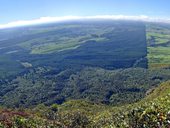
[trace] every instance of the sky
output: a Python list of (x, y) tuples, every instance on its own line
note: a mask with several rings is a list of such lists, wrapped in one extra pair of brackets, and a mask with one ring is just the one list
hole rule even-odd
[[(53, 18), (53, 21), (61, 19), (66, 19), (73, 18), (73, 20), (76, 16), (80, 18), (84, 17), (107, 16), (127, 16), (125, 17), (130, 16), (131, 18), (136, 17), (145, 17), (153, 18), (170, 19), (170, 0), (0, 0), (0, 28), (4, 25), (15, 24), (22, 24), (21, 20), (25, 22), (25, 24), (33, 23), (33, 21), (39, 23), (41, 18), (41, 22), (43, 18), (44, 17)], [(46, 21), (49, 21), (49, 19), (46, 18)]]

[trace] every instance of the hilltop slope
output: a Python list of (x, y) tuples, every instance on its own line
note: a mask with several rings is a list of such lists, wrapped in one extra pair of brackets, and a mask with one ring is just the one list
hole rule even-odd
[(118, 107), (114, 107), (105, 105), (92, 103), (87, 101), (77, 100), (71, 100), (64, 103), (60, 105), (54, 104), (49, 107), (42, 105), (38, 105), (37, 107), (30, 110), (29, 109), (21, 110), (0, 110), (1, 116), (1, 126), (6, 128), (8, 126), (24, 127), (25, 128), (30, 127), (35, 128), (48, 126), (61, 128), (62, 127), (75, 127), (79, 128), (98, 127), (106, 128), (110, 127), (117, 128), (130, 128), (128, 127), (137, 128), (145, 127), (154, 128), (160, 127), (163, 128), (168, 128), (170, 125), (170, 81), (163, 83), (158, 87), (149, 95), (141, 101), (136, 103)]

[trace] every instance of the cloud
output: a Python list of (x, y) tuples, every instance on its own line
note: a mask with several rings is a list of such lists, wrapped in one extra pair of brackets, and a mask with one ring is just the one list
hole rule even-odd
[(157, 22), (163, 22), (170, 23), (170, 19), (166, 19), (152, 18), (149, 17), (144, 15), (134, 16), (117, 15), (99, 15), (95, 16), (71, 16), (55, 17), (42, 17), (38, 19), (28, 20), (24, 20), (11, 22), (6, 24), (0, 24), (0, 29), (15, 27), (22, 26), (31, 25), (42, 24), (46, 23), (59, 22), (73, 20), (80, 20), (97, 19), (102, 19), (119, 20), (131, 20), (140, 21)]

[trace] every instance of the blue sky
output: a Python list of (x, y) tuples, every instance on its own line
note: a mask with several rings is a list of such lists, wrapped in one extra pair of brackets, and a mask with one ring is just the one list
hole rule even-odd
[(86, 16), (107, 15), (131, 15), (129, 16), (146, 15), (151, 17), (170, 18), (170, 0), (0, 0), (0, 24), (5, 24), (13, 21), (24, 20), (29, 20), (36, 19), (42, 17), (48, 17), (67, 16), (71, 15), (74, 16)]

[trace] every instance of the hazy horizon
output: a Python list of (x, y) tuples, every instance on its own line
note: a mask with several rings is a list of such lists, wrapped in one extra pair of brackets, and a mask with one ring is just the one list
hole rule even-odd
[(17, 27), (27, 26), (34, 25), (44, 24), (49, 23), (53, 23), (69, 21), (87, 20), (130, 20), (135, 21), (152, 22), (169, 23), (170, 23), (170, 19), (165, 19), (149, 17), (144, 15), (134, 16), (117, 15), (100, 15), (102, 16), (98, 15), (100, 16), (71, 16), (55, 17), (41, 17), (37, 19), (28, 20), (24, 20), (14, 21), (4, 24), (0, 24), (0, 29), (10, 28)]
[(156, 21), (162, 22), (166, 22), (170, 23), (170, 9), (168, 6), (170, 3), (170, 1), (166, 0), (162, 2), (162, 0), (156, 0), (158, 1), (152, 0), (149, 1), (145, 0), (141, 1), (135, 0), (118, 0), (120, 1), (112, 0), (105, 1), (95, 0), (92, 1), (88, 0), (81, 0), (83, 1), (75, 0), (39, 0), (12, 0), (14, 1), (8, 0), (1, 0), (0, 3), (1, 8), (0, 9), (0, 16), (1, 20), (0, 23), (0, 28), (7, 28), (11, 27), (28, 25), (44, 23), (62, 21), (68, 20), (87, 19), (93, 19), (97, 18), (106, 19), (124, 19), (149, 21), (158, 22)]

